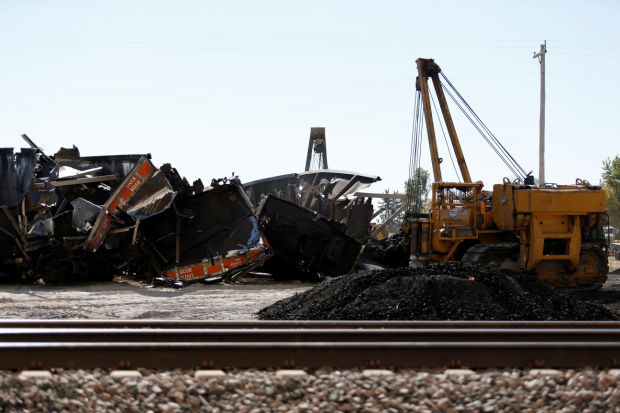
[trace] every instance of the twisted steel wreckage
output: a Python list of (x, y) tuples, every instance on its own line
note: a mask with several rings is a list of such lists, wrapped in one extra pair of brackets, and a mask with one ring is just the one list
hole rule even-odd
[[(275, 276), (312, 278), (318, 275), (340, 275), (352, 270), (362, 250), (362, 241), (368, 237), (373, 208), (370, 198), (349, 198), (352, 194), (376, 181), (380, 177), (324, 169), (270, 178), (242, 185), (238, 177), (215, 179), (206, 187), (199, 179), (190, 185), (169, 163), (157, 168), (146, 154), (83, 157), (75, 146), (70, 149), (62, 148), (50, 157), (26, 135), (21, 135), (30, 147), (16, 152), (11, 148), (0, 149), (0, 278), (11, 281), (67, 282), (74, 280), (105, 280), (122, 273), (177, 286), (196, 281), (207, 283), (234, 279), (261, 266)], [(307, 164), (316, 156), (327, 167), (324, 128), (312, 128)]]

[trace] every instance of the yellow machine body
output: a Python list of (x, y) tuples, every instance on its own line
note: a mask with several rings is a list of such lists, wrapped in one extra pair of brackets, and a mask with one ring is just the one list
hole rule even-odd
[[(555, 286), (570, 288), (588, 288), (597, 286), (606, 280), (607, 261), (594, 251), (602, 248), (598, 236), (604, 223), (605, 195), (601, 188), (584, 185), (565, 186), (557, 188), (543, 188), (506, 183), (494, 185), (492, 196), (482, 195), (478, 184), (450, 183), (434, 183), (432, 190), (432, 207), (428, 218), (413, 219), (411, 224), (412, 254), (423, 261), (443, 261), (462, 258), (463, 250), (474, 245), (480, 250), (485, 245), (490, 252), (487, 256), (478, 257), (478, 262), (499, 265), (512, 269), (520, 269), (537, 272), (538, 277)], [(501, 253), (493, 255), (494, 245), (501, 245)], [(508, 245), (512, 246), (512, 255), (509, 250)]]
[[(492, 192), (482, 191), (482, 182), (472, 183), (438, 76), (441, 70), (432, 59), (417, 59), (418, 77), (416, 85), (421, 95), (435, 181), (432, 185), (432, 204), (428, 216), (412, 218), (403, 226), (403, 232), (410, 234), (411, 263), (455, 260), (461, 260), (535, 272), (538, 277), (555, 286), (570, 288), (598, 288), (606, 281), (608, 270), (607, 254), (602, 230), (605, 216), (605, 193), (601, 188), (577, 179), (575, 185), (549, 185), (545, 186), (525, 185), (519, 180), (512, 182), (505, 177), (502, 184), (494, 185)], [(432, 80), (464, 182), (442, 182), (440, 163), (442, 159), (438, 156), (427, 81)]]

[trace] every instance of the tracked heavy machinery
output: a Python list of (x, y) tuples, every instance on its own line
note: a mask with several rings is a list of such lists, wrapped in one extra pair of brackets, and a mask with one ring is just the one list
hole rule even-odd
[[(403, 225), (403, 232), (409, 240), (411, 266), (438, 261), (461, 260), (535, 272), (539, 278), (554, 286), (566, 288), (591, 289), (601, 288), (608, 274), (607, 249), (603, 232), (605, 209), (605, 195), (599, 186), (590, 185), (587, 181), (577, 179), (574, 185), (534, 184), (534, 177), (526, 173), (484, 124), (441, 71), (440, 67), (431, 59), (417, 59), (418, 72), (409, 182), (406, 201), (411, 205)], [(471, 179), (447, 103), (446, 94), (452, 99), (516, 176), (514, 180), (504, 178), (502, 183), (493, 186), (493, 191), (482, 191), (482, 181), (475, 182)], [(438, 112), (429, 91), (428, 78), (432, 82), (460, 174), (461, 182), (443, 182), (432, 112), (432, 106)], [(431, 205), (429, 214), (422, 214), (417, 185), (422, 136), (424, 128), (427, 133), (434, 177), (431, 192)]]

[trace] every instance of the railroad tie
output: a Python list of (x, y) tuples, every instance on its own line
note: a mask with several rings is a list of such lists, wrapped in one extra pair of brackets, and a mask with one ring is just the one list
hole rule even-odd
[(115, 370), (110, 373), (110, 377), (113, 378), (119, 379), (128, 378), (140, 378), (143, 376), (142, 375), (139, 371), (135, 370)]
[(529, 375), (536, 376), (536, 375), (541, 376), (555, 376), (560, 375), (560, 371), (556, 369), (531, 369), (528, 371)]
[(307, 374), (304, 370), (298, 369), (281, 369), (276, 372), (276, 377), (298, 377), (307, 376)]
[(204, 378), (210, 378), (225, 377), (226, 375), (225, 371), (214, 369), (210, 369), (212, 370), (197, 370), (194, 375), (195, 379)]
[(19, 375), (18, 378), (23, 380), (44, 379), (51, 379), (52, 375), (50, 371), (44, 370), (24, 370), (26, 371), (22, 371)]

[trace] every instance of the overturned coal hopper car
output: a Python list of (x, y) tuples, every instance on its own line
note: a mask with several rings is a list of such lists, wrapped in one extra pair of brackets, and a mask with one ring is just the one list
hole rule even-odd
[(256, 217), (250, 203), (242, 189), (238, 178), (213, 180), (210, 187), (198, 192), (180, 191), (188, 195), (177, 197), (174, 207), (143, 223), (142, 232), (146, 242), (145, 246), (160, 274), (159, 281), (178, 283), (184, 283), (198, 280), (205, 283), (222, 281), (224, 279), (232, 280), (254, 269), (270, 257), (269, 250), (264, 246)]
[(313, 171), (283, 175), (250, 182), (244, 185), (245, 191), (252, 202), (256, 207), (261, 229), (275, 256), (265, 264), (264, 270), (273, 274), (277, 278), (291, 278), (312, 279), (325, 275), (334, 276), (344, 274), (352, 270), (362, 250), (362, 243), (369, 237), (370, 222), (373, 217), (372, 199), (352, 196), (357, 192), (380, 180), (380, 177), (344, 171), (324, 169)]
[(313, 278), (322, 275), (338, 276), (350, 272), (354, 266), (362, 250), (362, 243), (345, 233), (339, 225), (332, 220), (327, 219), (321, 215), (269, 194), (260, 204), (257, 212), (260, 222), (260, 227), (271, 248), (275, 251), (275, 259), (269, 262), (266, 268), (277, 277)]
[[(160, 170), (153, 165), (148, 154), (82, 157), (76, 147), (61, 150), (53, 156), (48, 156), (26, 136), (22, 135), (31, 147), (16, 152), (11, 148), (0, 149), (0, 272), (0, 278), (10, 281), (29, 281), (64, 282), (75, 280), (111, 279), (115, 275), (122, 273), (163, 280), (178, 285), (188, 282), (230, 276), (261, 263), (268, 255), (259, 235), (256, 218), (237, 180), (218, 182), (206, 190), (198, 180), (191, 187), (171, 166)], [(200, 265), (204, 272), (199, 272), (195, 265)]]

